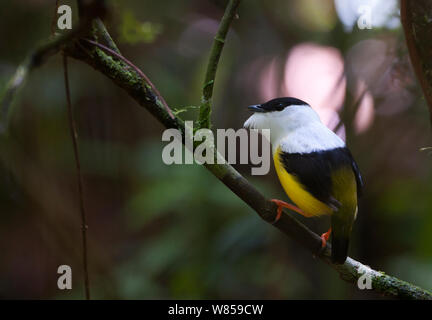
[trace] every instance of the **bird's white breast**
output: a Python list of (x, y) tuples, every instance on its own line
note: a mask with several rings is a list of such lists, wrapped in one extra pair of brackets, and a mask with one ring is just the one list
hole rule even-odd
[(280, 146), (281, 150), (288, 153), (308, 153), (333, 149), (343, 147), (345, 146), (345, 142), (341, 139), (332, 131), (320, 122), (313, 122), (304, 126), (298, 127), (293, 130), (288, 132), (284, 135), (281, 135), (279, 139), (273, 142), (273, 150), (276, 150)]
[(273, 152), (280, 146), (282, 151), (290, 153), (309, 153), (337, 148), (346, 146), (344, 141), (322, 123), (317, 113), (309, 105), (295, 105), (284, 108), (284, 110), (279, 112), (255, 113), (246, 121), (244, 126), (249, 128), (264, 129), (270, 129), (270, 137), (273, 148)]

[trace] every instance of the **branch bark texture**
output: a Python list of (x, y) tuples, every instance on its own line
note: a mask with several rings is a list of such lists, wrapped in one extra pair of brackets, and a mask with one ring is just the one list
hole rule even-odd
[(210, 128), (211, 122), (210, 118), (211, 112), (211, 107), (214, 85), (218, 65), (230, 26), (235, 16), (241, 0), (230, 0), (227, 6), (212, 45), (203, 87), (203, 92), (199, 115), (198, 126), (200, 128)]

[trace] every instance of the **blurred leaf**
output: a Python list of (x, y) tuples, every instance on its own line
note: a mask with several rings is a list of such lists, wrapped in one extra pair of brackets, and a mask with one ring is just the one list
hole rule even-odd
[(229, 224), (219, 232), (218, 238), (216, 240), (217, 250), (215, 251), (222, 256), (227, 257), (228, 254), (233, 259), (246, 254), (252, 250), (262, 246), (269, 242), (270, 238), (268, 234), (269, 228), (261, 222), (259, 218), (251, 215), (236, 219), (236, 220)]
[(139, 299), (161, 297), (163, 293), (160, 286), (153, 280), (152, 276), (147, 274), (144, 270), (139, 270), (139, 268), (134, 267), (135, 260), (134, 259), (130, 261), (131, 263), (125, 265), (117, 268), (115, 272), (115, 276), (117, 281), (117, 287), (118, 293), (122, 298), (127, 299)]
[(197, 109), (200, 107), (196, 106), (190, 105), (192, 106), (188, 106), (178, 107), (174, 109), (173, 110), (174, 115), (178, 116), (181, 113), (186, 112), (192, 109)]
[(173, 225), (172, 227), (160, 233), (160, 236), (145, 243), (133, 257), (116, 270), (115, 275), (117, 282), (117, 287), (122, 297), (132, 299), (156, 298), (165, 296), (166, 294), (159, 282), (159, 275), (164, 274), (171, 270), (176, 270), (176, 265), (182, 262), (188, 247), (187, 245), (190, 241), (189, 237), (185, 235), (182, 229), (177, 227), (177, 225)]
[(152, 23), (147, 21), (148, 22), (142, 22), (138, 21), (132, 11), (128, 10), (124, 10), (122, 18), (122, 22), (120, 26), (120, 41), (130, 44), (135, 44), (140, 42), (147, 43), (152, 43), (156, 38), (161, 33), (163, 28), (161, 24)]
[(425, 198), (423, 195), (426, 190), (430, 189), (430, 186), (424, 185), (413, 179), (395, 179), (395, 181), (384, 190), (381, 191), (381, 197), (378, 199), (377, 208), (382, 214), (391, 216), (394, 218), (395, 216), (404, 217), (408, 212), (410, 216), (415, 215), (422, 216), (424, 212), (428, 212), (430, 208), (430, 202), (429, 198)]
[(200, 275), (202, 274), (202, 265), (198, 264), (194, 264), (193, 266), (189, 265), (185, 265), (184, 267), (177, 270), (172, 279), (171, 284), (171, 289), (174, 299), (198, 299), (201, 297), (204, 290)]
[(141, 227), (154, 217), (166, 212), (169, 210), (175, 210), (179, 208), (179, 204), (183, 202), (183, 206), (186, 204), (184, 200), (188, 198), (188, 196), (194, 192), (194, 186), (191, 184), (185, 184), (180, 180), (176, 180), (173, 176), (173, 180), (165, 180), (155, 181), (152, 185), (139, 190), (138, 193), (132, 196), (129, 205), (129, 211), (133, 213), (129, 222), (130, 226), (137, 228)]

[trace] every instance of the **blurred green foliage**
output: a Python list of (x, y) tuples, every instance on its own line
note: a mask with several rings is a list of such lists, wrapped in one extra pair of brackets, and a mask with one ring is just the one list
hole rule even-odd
[(145, 21), (147, 22), (139, 22), (131, 10), (125, 10), (122, 14), (122, 20), (119, 29), (120, 40), (125, 43), (132, 44), (136, 44), (140, 42), (145, 43), (151, 43), (161, 34), (162, 30), (162, 25)]

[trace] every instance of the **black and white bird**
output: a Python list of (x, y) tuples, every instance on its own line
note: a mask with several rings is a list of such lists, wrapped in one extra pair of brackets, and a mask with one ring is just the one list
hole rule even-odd
[(363, 182), (358, 167), (344, 141), (322, 123), (317, 113), (305, 102), (299, 99), (290, 97), (273, 99), (263, 104), (248, 106), (254, 113), (244, 124), (245, 128), (270, 129), (270, 133), (274, 163), (279, 180), (289, 198), (295, 203), (297, 207), (280, 200), (272, 199), (278, 206), (278, 220), (282, 212), (282, 208), (286, 207), (308, 217), (331, 215), (331, 228), (321, 236), (324, 247), (331, 233), (332, 237), (332, 262), (341, 264), (345, 262), (348, 251), (349, 240), (353, 224), (358, 212), (357, 200), (363, 186)]

